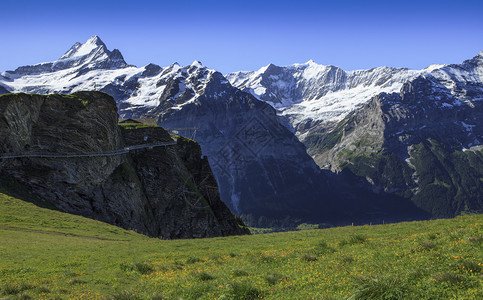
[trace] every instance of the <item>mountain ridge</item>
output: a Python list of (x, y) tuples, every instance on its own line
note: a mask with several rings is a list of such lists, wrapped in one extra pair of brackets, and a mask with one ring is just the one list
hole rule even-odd
[[(109, 95), (98, 92), (80, 92), (70, 95), (44, 95), (10, 94), (0, 96), (0, 113), (2, 117), (0, 129), (1, 153), (51, 153), (56, 158), (43, 158), (37, 156), (3, 159), (0, 165), (0, 185), (9, 182), (24, 191), (29, 191), (39, 199), (62, 211), (92, 218), (148, 235), (165, 239), (209, 237), (248, 233), (238, 222), (220, 198), (217, 185), (207, 160), (202, 157), (200, 147), (196, 142), (181, 138), (174, 143), (169, 134), (159, 126), (139, 127), (133, 126), (119, 127), (116, 103)], [(136, 148), (136, 145), (161, 143), (167, 146)], [(111, 155), (101, 155), (125, 148), (132, 146), (129, 152), (120, 151)], [(82, 157), (63, 155), (67, 153), (90, 154)]]
[[(423, 95), (435, 103), (434, 111), (453, 109), (456, 114), (472, 114), (472, 110), (458, 110), (462, 106), (472, 107), (483, 95), (482, 52), (461, 64), (445, 65), (431, 65), (422, 70), (382, 67), (365, 70), (345, 71), (338, 67), (319, 65), (312, 61), (282, 67), (270, 64), (256, 71), (243, 71), (224, 75), (195, 61), (191, 65), (181, 66), (176, 63), (166, 67), (151, 64), (138, 68), (127, 64), (115, 50), (105, 55), (107, 48), (99, 38), (94, 36), (85, 44), (76, 44), (64, 54), (66, 60), (74, 61), (68, 69), (43, 73), (43, 64), (39, 65), (39, 74), (16, 77), (7, 72), (2, 73), (0, 79), (0, 92), (70, 93), (82, 90), (96, 89), (108, 93), (116, 100), (120, 116), (126, 118), (146, 117), (158, 119), (158, 124), (169, 128), (200, 127), (195, 138), (201, 144), (203, 153), (208, 156), (221, 190), (223, 201), (237, 212), (275, 214), (277, 207), (285, 207), (287, 212), (297, 210), (297, 197), (305, 199), (303, 211), (313, 205), (312, 211), (327, 216), (331, 209), (341, 212), (343, 207), (330, 207), (333, 201), (352, 205), (360, 192), (357, 188), (341, 195), (351, 195), (343, 199), (329, 192), (331, 182), (338, 182), (347, 187), (337, 175), (320, 170), (316, 166), (337, 172), (350, 171), (345, 164), (333, 157), (346, 137), (363, 144), (369, 139), (362, 131), (357, 138), (346, 131), (350, 115), (364, 109), (368, 112), (357, 117), (362, 123), (366, 117), (381, 120), (367, 124), (382, 129), (387, 127), (387, 119), (381, 110), (369, 112), (365, 107), (380, 97), (401, 116), (411, 115), (410, 111), (424, 105), (424, 101), (416, 101), (400, 110), (401, 100), (387, 101), (401, 94), (402, 100)], [(387, 181), (365, 176), (360, 186), (369, 185), (369, 190), (384, 197), (390, 197), (392, 189), (374, 183)], [(464, 116), (451, 131), (467, 135), (476, 124)], [(457, 138), (468, 148), (480, 144), (483, 139), (478, 132), (472, 142), (467, 138)], [(424, 82), (431, 91), (425, 94), (414, 82)], [(378, 207), (369, 201), (369, 192), (360, 207)], [(382, 146), (386, 138), (383, 133), (378, 132), (379, 139), (376, 144)], [(407, 156), (407, 151), (399, 148), (394, 155)], [(403, 193), (396, 196), (407, 200), (408, 195)], [(96, 56), (96, 49), (101, 49), (104, 54)], [(405, 138), (399, 134), (397, 138)]]

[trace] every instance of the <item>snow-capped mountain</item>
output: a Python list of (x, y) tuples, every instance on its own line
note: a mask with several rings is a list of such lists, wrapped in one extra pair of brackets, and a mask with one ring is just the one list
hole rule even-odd
[[(481, 86), (472, 85), (456, 93), (446, 88), (432, 75), (418, 77), (404, 84), (400, 92), (390, 94), (382, 93), (372, 98), (358, 109), (350, 113), (331, 131), (323, 136), (313, 148), (313, 156), (318, 164), (338, 172), (350, 171), (371, 184), (373, 190), (379, 193), (399, 195), (412, 201), (419, 207), (437, 217), (450, 217), (460, 213), (481, 211), (483, 207), (483, 159), (483, 101), (481, 101)], [(471, 99), (467, 96), (479, 90), (480, 94)]]
[[(199, 61), (195, 61), (191, 65), (183, 67), (175, 63), (168, 67), (163, 69), (153, 65), (148, 65), (143, 73), (144, 77), (138, 79), (138, 88), (134, 90), (130, 97), (122, 103), (120, 112), (122, 116), (138, 115), (141, 113), (145, 115), (156, 116), (164, 110), (170, 108), (176, 110), (180, 110), (184, 105), (195, 102), (202, 94), (208, 94), (213, 98), (221, 97), (229, 90), (233, 88), (220, 72), (204, 67)], [(212, 87), (215, 83), (216, 87)]]
[[(214, 76), (223, 76), (214, 70), (208, 69), (197, 61), (188, 66), (183, 67), (176, 63), (164, 68), (154, 64), (149, 64), (140, 68), (127, 64), (119, 50), (109, 51), (106, 46), (98, 36), (92, 36), (85, 44), (76, 43), (57, 61), (28, 66), (19, 67), (14, 71), (8, 71), (1, 73), (0, 82), (0, 92), (18, 92), (47, 94), (52, 93), (59, 93), (64, 94), (88, 90), (96, 90), (105, 92), (114, 97), (120, 108), (120, 117), (135, 117), (148, 112), (163, 103), (162, 108), (175, 107), (179, 108), (186, 102), (193, 101), (204, 92), (206, 86)], [(230, 85), (225, 79), (223, 84)]]
[(332, 128), (350, 112), (380, 93), (398, 93), (404, 84), (420, 76), (425, 76), (430, 74), (451, 90), (458, 94), (458, 84), (463, 83), (481, 85), (481, 69), (468, 69), (465, 64), (461, 65), (432, 65), (422, 70), (412, 70), (401, 68), (380, 67), (367, 70), (345, 71), (337, 67), (320, 65), (312, 61), (302, 64), (297, 64), (281, 67), (270, 64), (254, 72), (240, 72), (230, 73), (225, 76), (234, 86), (250, 93), (259, 99), (268, 103), (278, 110), (278, 114), (288, 119), (297, 136), (303, 141), (310, 133), (312, 129), (322, 126), (324, 128)]
[(98, 37), (94, 36), (84, 44), (76, 44), (57, 61), (24, 67), (2, 73), (0, 84), (9, 92), (46, 93), (70, 93), (82, 90), (98, 90), (108, 93), (117, 101), (120, 117), (158, 117), (159, 124), (167, 128), (199, 127), (195, 137), (202, 147), (203, 154), (207, 155), (218, 183), (222, 199), (234, 212), (258, 215), (291, 214), (295, 216), (307, 216), (318, 210), (320, 216), (328, 214), (322, 211), (329, 206), (324, 199), (322, 185), (324, 178), (313, 161), (307, 154), (303, 145), (284, 127), (278, 123), (275, 111), (267, 104), (233, 87), (221, 73), (207, 68), (197, 61), (188, 66), (181, 66), (175, 63), (165, 68), (152, 64), (139, 68), (125, 64), (119, 51), (109, 51)]
[(69, 93), (84, 90), (92, 90), (96, 88), (96, 84), (101, 85), (108, 82), (116, 77), (116, 71), (121, 69), (124, 72), (129, 70), (132, 72), (135, 68), (126, 64), (121, 53), (116, 49), (111, 52), (107, 48), (105, 44), (97, 36), (93, 36), (84, 44), (77, 43), (70, 48), (61, 58), (53, 62), (42, 63), (31, 66), (18, 67), (15, 71), (6, 71), (1, 74), (2, 77), (0, 83), (8, 92), (45, 93)]
[(341, 120), (350, 112), (373, 96), (383, 92), (389, 93), (398, 92), (404, 82), (418, 75), (420, 71), (382, 67), (368, 70), (346, 71), (334, 66), (319, 65), (312, 61), (302, 64), (297, 64), (281, 67), (271, 64), (253, 72), (239, 72), (227, 74), (227, 78), (234, 86), (250, 93), (259, 99), (270, 104), (279, 111), (279, 115), (288, 118), (292, 126), (302, 140), (308, 123), (316, 124), (320, 122), (328, 124), (333, 124)]
[(459, 106), (461, 102), (470, 106), (472, 106), (473, 101), (479, 101), (483, 100), (483, 50), (480, 53), (471, 59), (465, 61), (461, 64), (444, 65), (437, 68), (431, 69), (422, 76), (429, 78), (433, 77), (436, 81), (434, 89), (436, 90), (441, 89), (441, 86), (445, 88), (447, 92), (452, 95), (454, 99), (453, 103), (446, 103), (449, 104)]
[[(233, 210), (240, 213), (281, 218), (286, 215), (319, 222), (331, 219), (335, 224), (358, 220), (397, 220), (424, 216), (428, 211), (435, 215), (433, 208), (417, 201), (418, 180), (401, 182), (384, 168), (391, 166), (404, 170), (404, 178), (414, 170), (414, 179), (422, 169), (411, 165), (411, 149), (428, 139), (435, 139), (456, 151), (481, 145), (483, 139), (477, 119), (483, 98), (483, 52), (459, 65), (434, 65), (422, 70), (382, 67), (368, 70), (346, 71), (334, 66), (323, 66), (312, 62), (280, 67), (271, 64), (254, 72), (238, 72), (224, 75), (196, 61), (186, 67), (175, 63), (165, 68), (151, 63), (143, 67), (128, 65), (118, 50), (109, 51), (99, 37), (93, 36), (84, 44), (77, 43), (56, 61), (21, 67), (0, 74), (0, 94), (11, 92), (40, 93), (70, 93), (85, 90), (103, 91), (116, 99), (120, 117), (149, 117), (158, 119), (158, 124), (167, 128), (199, 127), (195, 138), (208, 158), (218, 183), (222, 199)], [(356, 165), (366, 171), (365, 156), (380, 152), (389, 153), (367, 164), (379, 167), (387, 171), (358, 172), (348, 167)], [(461, 210), (447, 206), (445, 216)], [(470, 199), (471, 209), (483, 206)], [(315, 163), (340, 174), (319, 169)]]
[[(42, 63), (31, 66), (18, 67), (15, 71), (7, 71), (2, 73), (3, 85), (8, 91), (15, 92), (35, 92), (50, 93), (55, 92), (66, 93), (95, 88), (95, 83), (93, 79), (97, 79), (94, 73), (100, 73), (97, 71), (115, 70), (129, 68), (122, 56), (121, 52), (116, 49), (111, 52), (107, 48), (105, 44), (97, 36), (93, 36), (84, 44), (77, 43), (59, 59), (53, 62)], [(109, 80), (110, 75), (114, 72), (109, 72), (104, 80)]]
[(338, 172), (351, 172), (369, 183), (374, 191), (385, 194), (399, 195), (412, 201), (419, 207), (435, 216), (448, 217), (464, 212), (477, 212), (483, 209), (483, 185), (479, 179), (483, 177), (483, 75), (483, 52), (476, 56), (459, 64), (436, 66), (422, 70), (418, 76), (408, 79), (397, 92), (377, 94), (349, 113), (331, 129), (312, 127), (305, 140), (309, 152), (319, 166)]

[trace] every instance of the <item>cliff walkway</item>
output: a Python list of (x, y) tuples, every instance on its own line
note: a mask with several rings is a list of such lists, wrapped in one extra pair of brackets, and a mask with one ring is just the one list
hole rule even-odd
[(23, 158), (37, 157), (38, 158), (64, 158), (87, 157), (92, 157), (113, 156), (125, 154), (131, 151), (141, 149), (159, 147), (169, 146), (178, 144), (176, 140), (172, 141), (155, 143), (134, 145), (126, 147), (122, 149), (115, 150), (102, 152), (90, 153), (66, 153), (62, 154), (52, 153), (30, 152), (20, 153), (7, 153), (0, 156), (0, 159)]

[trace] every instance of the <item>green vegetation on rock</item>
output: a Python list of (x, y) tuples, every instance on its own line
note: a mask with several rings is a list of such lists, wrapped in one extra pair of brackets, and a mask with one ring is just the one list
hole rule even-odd
[(405, 198), (411, 199), (417, 206), (435, 217), (452, 217), (469, 212), (480, 212), (483, 205), (483, 154), (482, 149), (459, 150), (435, 139), (429, 138), (417, 144), (406, 146), (408, 153), (400, 151), (397, 155), (395, 150), (387, 146), (387, 140), (379, 140), (377, 135), (362, 132), (349, 136), (352, 129), (356, 123), (355, 116), (349, 115), (321, 140), (317, 147), (320, 156), (330, 161), (332, 167), (338, 170), (349, 170), (357, 176), (363, 178), (372, 185), (375, 191), (393, 194)]
[(349, 123), (349, 119), (347, 118), (337, 124), (337, 126), (327, 134), (312, 133), (307, 136), (304, 143), (308, 149), (315, 148), (321, 151), (329, 150), (333, 147), (338, 143), (339, 143), (343, 136), (347, 133), (351, 132), (352, 128), (347, 129), (347, 124)]
[(160, 126), (155, 125), (140, 123), (119, 123), (118, 125), (122, 128), (127, 130), (131, 130), (143, 128), (155, 128)]
[(394, 190), (398, 196), (409, 197), (411, 194), (408, 188), (411, 184), (411, 176), (414, 171), (401, 159), (393, 153), (385, 152), (366, 154), (367, 153), (358, 154), (354, 152), (347, 154), (348, 150), (344, 150), (339, 153), (346, 153), (339, 167), (341, 169), (348, 168), (353, 173), (358, 176), (371, 179), (372, 183), (378, 186), (382, 186), (387, 190)]
[(416, 145), (411, 153), (411, 162), (415, 167), (418, 178), (419, 189), (413, 198), (413, 200), (417, 205), (430, 212), (435, 216), (449, 217), (467, 212), (476, 211), (483, 206), (483, 182), (479, 179), (483, 177), (483, 154), (480, 150), (452, 151), (440, 143), (430, 139), (429, 141)]

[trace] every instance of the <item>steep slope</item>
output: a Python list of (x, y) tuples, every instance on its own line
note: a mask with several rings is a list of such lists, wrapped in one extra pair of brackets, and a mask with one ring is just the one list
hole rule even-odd
[[(257, 216), (300, 217), (322, 222), (332, 218), (346, 223), (358, 218), (366, 220), (376, 219), (423, 217), (429, 216), (411, 205), (413, 185), (400, 177), (393, 183), (366, 176), (358, 177), (351, 174), (344, 152), (356, 147), (356, 156), (363, 152), (380, 151), (382, 147), (403, 161), (386, 167), (405, 169), (408, 145), (387, 140), (385, 114), (380, 107), (399, 100), (370, 100), (391, 98), (393, 94), (409, 88), (421, 78), (429, 82), (422, 84), (430, 95), (423, 95), (442, 103), (434, 111), (465, 105), (472, 108), (474, 100), (481, 98), (481, 55), (460, 65), (434, 65), (420, 71), (382, 67), (368, 70), (345, 71), (333, 66), (322, 66), (311, 62), (283, 67), (269, 65), (256, 72), (237, 72), (226, 76), (205, 67), (199, 61), (184, 67), (175, 63), (165, 68), (152, 64), (139, 68), (126, 64), (118, 50), (109, 51), (96, 35), (84, 44), (76, 44), (56, 62), (23, 67), (0, 74), (0, 92), (69, 93), (84, 90), (99, 90), (110, 94), (115, 100), (121, 117), (142, 117), (157, 118), (159, 124), (169, 129), (184, 128), (198, 128), (194, 137), (202, 147), (202, 153), (208, 156), (215, 177), (220, 187), (221, 198), (233, 211)], [(469, 109), (462, 112), (468, 116), (457, 127), (445, 126), (449, 130), (459, 132), (464, 128), (467, 134), (476, 127), (469, 116), (474, 112)], [(480, 144), (479, 131), (456, 139), (466, 148)], [(421, 119), (424, 113), (415, 112), (417, 105), (409, 105), (396, 114), (413, 115)], [(391, 123), (395, 134), (414, 122)], [(436, 121), (429, 116), (420, 126), (432, 127), (424, 123)], [(334, 174), (318, 168), (313, 159), (319, 166), (340, 173)], [(371, 191), (392, 191), (396, 193), (375, 194)], [(441, 102), (443, 96), (450, 97), (452, 101)], [(405, 188), (397, 187), (402, 182), (409, 186)], [(407, 91), (404, 98), (414, 92)], [(428, 133), (427, 138), (435, 138)]]
[[(58, 62), (68, 60), (71, 65), (63, 64), (67, 69), (51, 69), (57, 62), (29, 67), (22, 67), (13, 72), (1, 73), (6, 78), (3, 83), (9, 91), (47, 93), (54, 92), (67, 93), (83, 90), (96, 89), (112, 95), (117, 102), (120, 117), (143, 117), (158, 118), (160, 125), (170, 128), (199, 127), (195, 137), (202, 147), (203, 153), (208, 156), (220, 188), (222, 200), (236, 212), (260, 215), (281, 215), (285, 214), (302, 215), (314, 206), (327, 208), (329, 204), (325, 201), (323, 185), (326, 180), (320, 173), (313, 161), (306, 153), (304, 146), (287, 130), (278, 123), (276, 113), (270, 106), (235, 88), (218, 72), (205, 67), (199, 62), (183, 67), (176, 63), (165, 68), (152, 64), (139, 68), (124, 64), (104, 66), (103, 60), (111, 61), (109, 52), (95, 35), (84, 44), (75, 44)], [(38, 73), (19, 71), (24, 69), (38, 69)]]
[[(143, 128), (119, 128), (117, 124), (117, 110), (114, 100), (106, 94), (97, 92), (80, 92), (72, 95), (42, 95), (8, 94), (0, 97), (0, 114), (2, 118), (0, 129), (1, 155), (0, 176), (4, 182), (9, 182), (31, 191), (35, 195), (60, 210), (93, 218), (146, 234), (167, 239), (218, 236), (247, 233), (246, 229), (242, 229), (228, 209), (220, 200), (216, 184), (207, 161), (201, 158), (201, 151), (198, 144), (181, 139), (174, 145), (168, 133), (159, 127)], [(144, 144), (153, 145), (168, 144), (160, 147), (140, 147), (136, 150), (116, 152), (125, 148)]]
[(456, 89), (448, 89), (452, 81), (439, 81), (443, 74), (454, 74), (455, 67), (465, 76), (462, 67), (471, 68), (482, 63), (478, 56), (476, 60), (468, 61), (462, 65), (442, 68), (438, 73), (421, 76), (405, 84), (399, 94), (381, 94), (373, 98), (358, 110), (350, 114), (327, 135), (320, 139), (314, 148), (318, 150), (314, 156), (320, 165), (335, 171), (348, 170), (372, 183), (373, 190), (386, 193), (392, 193), (412, 199), (418, 206), (438, 217), (449, 217), (467, 211), (483, 211), (483, 185), (480, 179), (483, 178), (483, 154), (481, 150), (483, 110), (482, 86), (468, 80), (466, 85), (459, 81)]
[(462, 101), (481, 97), (482, 71), (478, 62), (483, 55), (483, 50), (478, 56), (459, 65), (432, 65), (422, 70), (399, 69), (383, 67), (366, 70), (345, 71), (337, 67), (319, 65), (311, 61), (304, 64), (297, 64), (281, 67), (275, 66), (271, 64), (254, 72), (239, 72), (227, 74), (227, 79), (236, 87), (249, 92), (259, 99), (268, 103), (278, 110), (278, 114), (286, 120), (299, 139), (307, 146), (309, 154), (316, 155), (317, 150), (313, 148), (320, 136), (324, 137), (339, 122), (352, 111), (357, 109), (373, 97), (383, 93), (398, 93), (404, 84), (413, 80), (419, 76), (430, 75), (437, 80), (436, 90), (441, 84)]
[(168, 98), (155, 109), (149, 111), (159, 118), (159, 124), (167, 128), (175, 128), (198, 127), (196, 138), (209, 158), (220, 188), (221, 195), (234, 211), (254, 217), (265, 217), (276, 222), (288, 217), (313, 222), (328, 222), (334, 224), (345, 224), (356, 221), (362, 222), (415, 219), (429, 217), (408, 201), (397, 197), (379, 197), (361, 186), (354, 178), (339, 176), (319, 170), (313, 160), (308, 156), (302, 143), (286, 128), (280, 124), (275, 110), (267, 104), (256, 99), (251, 95), (232, 87), (220, 73), (206, 70), (204, 67), (191, 65), (186, 71), (180, 69), (180, 74), (174, 77), (181, 89), (171, 92), (182, 95), (181, 87), (188, 88), (191, 78), (205, 78), (203, 87), (195, 91), (191, 99)]
[(346, 72), (336, 67), (318, 65), (313, 62), (282, 67), (270, 65), (255, 72), (239, 72), (226, 75), (230, 82), (235, 86), (250, 92), (259, 99), (277, 108), (279, 116), (286, 118), (298, 137), (307, 147), (308, 152), (319, 166), (337, 172), (352, 172), (369, 183), (373, 191), (386, 195), (395, 195), (409, 199), (434, 216), (453, 216), (465, 211), (479, 211), (483, 210), (481, 183), (479, 179), (483, 173), (481, 151), (483, 136), (481, 129), (481, 105), (483, 98), (483, 51), (459, 65), (433, 65), (421, 71), (388, 68), (384, 67), (368, 70)]
[(417, 75), (420, 71), (383, 67), (366, 70), (346, 71), (334, 66), (319, 65), (312, 61), (303, 64), (297, 64), (281, 67), (271, 64), (254, 72), (239, 72), (227, 74), (227, 78), (234, 86), (250, 93), (259, 99), (268, 103), (278, 110), (280, 115), (287, 119), (300, 140), (304, 141), (305, 137), (315, 128), (323, 127), (332, 128), (336, 122), (340, 121), (350, 112), (373, 96), (383, 92), (397, 92), (405, 81)]
[(205, 68), (200, 65), (192, 65), (188, 68), (179, 69), (178, 73), (167, 81), (166, 85), (170, 87), (170, 94), (166, 93), (159, 106), (149, 111), (146, 115), (159, 117), (159, 124), (166, 128), (175, 128), (198, 127), (196, 139), (210, 160), (215, 175), (219, 183), (222, 197), (234, 211), (258, 215), (280, 216), (285, 215), (305, 215), (312, 204), (318, 207), (329, 206), (328, 202), (324, 200), (320, 183), (323, 179), (312, 159), (306, 154), (304, 146), (285, 128), (279, 124), (274, 110), (266, 104), (257, 100), (252, 96), (232, 87), (220, 73)]

